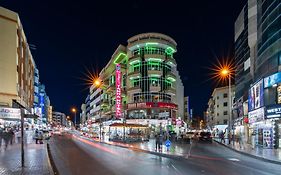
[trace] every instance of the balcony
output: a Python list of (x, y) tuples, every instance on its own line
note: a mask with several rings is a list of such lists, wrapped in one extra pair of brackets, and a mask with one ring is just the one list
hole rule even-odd
[(103, 99), (101, 104), (102, 108), (104, 106), (108, 106), (109, 104), (109, 103), (108, 99)]
[(112, 84), (108, 86), (106, 90), (106, 92), (113, 92), (115, 89), (115, 84)]
[(141, 90), (142, 89), (138, 86), (134, 87), (131, 87), (127, 89), (128, 92), (133, 93), (140, 92)]
[(141, 76), (141, 75), (139, 71), (136, 71), (128, 73), (128, 78), (135, 78), (133, 77), (140, 78)]
[(173, 87), (168, 87), (165, 91), (165, 93), (172, 95), (176, 95), (176, 89)]
[(154, 86), (150, 85), (150, 91), (154, 92), (158, 92), (161, 91), (161, 87), (159, 86)]
[(177, 64), (174, 58), (170, 57), (167, 57), (167, 61), (166, 59), (167, 64), (173, 67), (175, 67)]
[(176, 81), (176, 74), (175, 76), (172, 72), (168, 72), (166, 76), (167, 79), (173, 82)]
[(141, 58), (140, 55), (134, 55), (133, 57), (129, 58), (128, 63), (131, 64), (138, 63), (136, 62), (141, 62)]
[(144, 57), (146, 61), (152, 61), (152, 60), (161, 62), (165, 61), (165, 55), (157, 54), (145, 54)]
[(148, 70), (148, 75), (153, 75), (151, 74), (156, 75), (160, 76), (158, 77), (162, 76), (162, 71), (160, 70)]

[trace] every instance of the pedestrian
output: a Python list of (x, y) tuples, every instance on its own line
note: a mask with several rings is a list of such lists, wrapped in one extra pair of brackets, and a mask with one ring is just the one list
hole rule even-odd
[(39, 132), (37, 128), (35, 131), (35, 137), (34, 135), (35, 139), (36, 144), (38, 144)]
[(43, 144), (43, 131), (39, 131), (38, 139), (40, 144)]
[(9, 134), (7, 129), (7, 127), (3, 133), (3, 137), (5, 144), (5, 151), (7, 149), (9, 141)]
[(1, 150), (3, 136), (3, 130), (4, 129), (0, 128), (0, 148)]
[(14, 132), (12, 128), (10, 128), (8, 133), (9, 135), (9, 141), (12, 146), (13, 142), (15, 136)]
[(20, 143), (21, 135), (20, 129), (19, 131), (18, 129), (15, 133), (15, 137), (18, 144)]
[(156, 143), (155, 147), (155, 151), (160, 150), (160, 134), (156, 133), (155, 138), (155, 145)]

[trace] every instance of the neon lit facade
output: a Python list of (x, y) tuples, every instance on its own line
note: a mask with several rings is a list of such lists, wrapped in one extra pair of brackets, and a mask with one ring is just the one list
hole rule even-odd
[(121, 74), (121, 68), (120, 64), (116, 64), (116, 117), (117, 119), (121, 118), (122, 114), (122, 104), (121, 89), (121, 83), (122, 79)]

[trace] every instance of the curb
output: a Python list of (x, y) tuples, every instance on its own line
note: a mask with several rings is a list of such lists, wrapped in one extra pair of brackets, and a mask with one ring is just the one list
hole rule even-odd
[(281, 165), (281, 162), (279, 161), (277, 161), (269, 159), (259, 156), (254, 155), (249, 153), (237, 150), (234, 148), (228, 146), (216, 140), (212, 140), (219, 144), (231, 150), (244, 155), (257, 159), (272, 163)]
[(98, 143), (106, 144), (107, 145), (119, 147), (132, 150), (138, 151), (146, 153), (155, 155), (168, 158), (177, 159), (181, 159), (179, 160), (185, 159), (184, 155), (173, 155), (162, 153), (146, 150), (138, 148), (134, 148), (129, 146), (118, 145), (112, 144), (105, 142), (101, 141), (103, 142), (95, 141), (97, 140), (92, 140), (87, 138), (78, 136), (79, 137), (83, 139), (87, 139), (86, 140)]
[(53, 174), (55, 175), (59, 175), (59, 172), (55, 164), (52, 156), (51, 153), (49, 145), (49, 143), (47, 143), (47, 151), (49, 160), (48, 161), (52, 170)]

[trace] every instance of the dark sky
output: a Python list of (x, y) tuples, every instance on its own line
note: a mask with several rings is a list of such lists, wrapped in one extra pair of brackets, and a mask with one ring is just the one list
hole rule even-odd
[(70, 107), (75, 106), (79, 108), (87, 93), (85, 82), (80, 78), (85, 78), (86, 69), (97, 71), (106, 65), (115, 50), (119, 44), (126, 44), (128, 38), (139, 33), (150, 32), (157, 32), (169, 35), (176, 40), (178, 47), (178, 52), (175, 57), (177, 61), (179, 70), (185, 87), (185, 94), (190, 96), (190, 103), (196, 115), (202, 116), (202, 112), (206, 109), (206, 105), (212, 91), (216, 84), (213, 80), (209, 80), (210, 76), (208, 67), (213, 67), (212, 64), (216, 63), (216, 56), (220, 58), (231, 54), (233, 49), (234, 23), (246, 0), (203, 0), (199, 1), (179, 0), (131, 0), (127, 1), (109, 0), (92, 0), (87, 1), (81, 0), (77, 1), (61, 0), (36, 1), (0, 0), (0, 5), (11, 10), (19, 13), (29, 44), (36, 45), (37, 50), (32, 50), (33, 56), (40, 72), (40, 81), (46, 85), (47, 93), (55, 110), (69, 114)]

